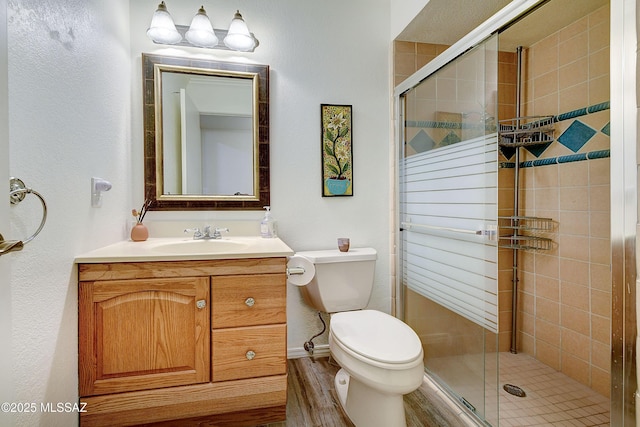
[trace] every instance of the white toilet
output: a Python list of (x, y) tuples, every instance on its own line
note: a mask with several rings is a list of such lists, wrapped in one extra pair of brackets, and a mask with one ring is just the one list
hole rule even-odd
[(385, 313), (373, 310), (364, 310), (372, 293), (376, 251), (371, 248), (356, 248), (346, 252), (331, 250), (299, 252), (289, 260), (288, 266), (291, 271), (304, 269), (305, 273), (298, 276), (290, 275), (289, 282), (299, 287), (306, 302), (318, 310), (331, 314), (329, 346), (332, 355), (342, 368), (336, 375), (335, 384), (341, 405), (353, 423), (358, 427), (406, 427), (403, 395), (414, 391), (422, 384), (424, 372), (422, 345), (416, 333), (407, 325), (398, 319)]

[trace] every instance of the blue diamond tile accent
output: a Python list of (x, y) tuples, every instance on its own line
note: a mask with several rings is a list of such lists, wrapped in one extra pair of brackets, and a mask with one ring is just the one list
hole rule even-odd
[(434, 147), (435, 143), (424, 130), (420, 130), (408, 144), (418, 153), (424, 152), (430, 150)]
[(610, 123), (607, 123), (601, 130), (601, 132), (608, 136), (610, 136)]
[(454, 144), (460, 142), (461, 140), (460, 138), (455, 132), (451, 131), (446, 136), (441, 142), (440, 145), (443, 146)]
[(551, 142), (547, 142), (549, 143), (539, 145), (525, 146), (526, 149), (532, 154), (536, 157), (540, 157), (543, 153), (551, 144)]
[(558, 139), (559, 142), (574, 152), (576, 152), (583, 146), (596, 134), (595, 130), (579, 121), (580, 120), (575, 120), (568, 128)]
[(500, 151), (507, 160), (511, 159), (517, 149), (518, 148), (511, 147), (507, 147), (501, 146), (499, 147)]

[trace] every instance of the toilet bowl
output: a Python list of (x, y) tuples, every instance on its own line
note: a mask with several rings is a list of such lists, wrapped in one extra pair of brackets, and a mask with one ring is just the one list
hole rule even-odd
[(342, 407), (356, 426), (387, 427), (406, 427), (403, 395), (414, 391), (422, 384), (424, 371), (422, 346), (418, 337), (412, 329), (393, 316), (374, 310), (355, 311), (336, 313), (331, 316), (329, 343), (331, 353), (342, 369), (335, 377), (335, 386)]
[(406, 427), (403, 395), (414, 391), (422, 384), (424, 373), (422, 345), (416, 333), (402, 321), (388, 314), (378, 311), (365, 309), (372, 292), (376, 253), (373, 248), (357, 248), (344, 253), (336, 250), (299, 252), (287, 263), (289, 268), (304, 271), (304, 277), (290, 278), (289, 283), (299, 286), (304, 299), (311, 306), (331, 315), (329, 338), (330, 353), (341, 368), (334, 381), (340, 403), (348, 416), (357, 427)]

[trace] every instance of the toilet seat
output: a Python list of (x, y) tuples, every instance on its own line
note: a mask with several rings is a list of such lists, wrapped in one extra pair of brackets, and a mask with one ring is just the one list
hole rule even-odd
[(400, 320), (388, 314), (374, 310), (359, 310), (346, 312), (334, 313), (331, 318), (331, 333), (335, 342), (354, 356), (368, 363), (375, 362), (390, 369), (401, 369), (409, 365), (422, 362), (422, 345), (417, 335), (410, 327)]

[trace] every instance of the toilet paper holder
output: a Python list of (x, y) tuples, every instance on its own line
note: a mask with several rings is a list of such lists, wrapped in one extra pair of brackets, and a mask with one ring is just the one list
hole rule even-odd
[(286, 267), (287, 279), (287, 283), (297, 286), (306, 286), (311, 282), (315, 275), (315, 265), (308, 259), (299, 255), (294, 255), (289, 258)]
[(300, 275), (304, 274), (306, 270), (302, 267), (287, 267), (286, 272), (287, 276), (296, 275)]

